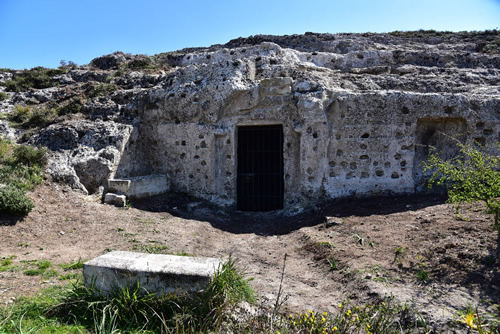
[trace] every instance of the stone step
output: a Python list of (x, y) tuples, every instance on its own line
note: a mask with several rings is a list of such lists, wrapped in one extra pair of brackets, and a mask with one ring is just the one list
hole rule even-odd
[(83, 266), (84, 281), (87, 287), (93, 286), (100, 291), (102, 295), (108, 295), (117, 289), (136, 286), (137, 284), (148, 293), (159, 295), (175, 292), (196, 292), (205, 289), (209, 284), (220, 264), (221, 260), (214, 258), (191, 257), (140, 253), (124, 251), (113, 251), (86, 262)]

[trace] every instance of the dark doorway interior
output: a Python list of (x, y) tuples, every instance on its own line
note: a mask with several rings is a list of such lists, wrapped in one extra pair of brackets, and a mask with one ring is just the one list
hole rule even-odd
[(275, 125), (273, 126), (247, 126), (238, 128), (238, 145), (237, 150), (238, 156), (237, 195), (237, 206), (238, 210), (247, 211), (268, 211), (282, 209), (283, 205), (284, 182), (283, 181), (283, 129), (281, 125)]
[[(460, 149), (457, 143), (464, 143), (466, 139), (467, 127), (467, 123), (465, 119), (461, 118), (425, 118), (417, 120), (417, 124), (415, 136), (416, 143), (415, 148), (414, 166), (413, 175), (415, 182), (416, 191), (426, 191), (425, 181), (430, 177), (430, 172), (424, 173), (422, 163), (428, 158), (431, 148), (434, 148), (443, 160), (448, 160), (459, 155)], [(441, 190), (445, 191), (444, 186)]]

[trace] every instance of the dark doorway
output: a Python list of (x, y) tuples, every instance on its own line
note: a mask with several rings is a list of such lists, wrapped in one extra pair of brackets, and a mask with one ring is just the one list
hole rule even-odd
[(237, 152), (238, 156), (237, 195), (237, 206), (238, 210), (247, 211), (268, 211), (282, 209), (283, 205), (284, 182), (283, 181), (283, 129), (281, 125), (275, 125), (273, 126), (252, 126), (238, 127), (238, 143)]
[[(444, 160), (448, 160), (459, 155), (460, 149), (457, 143), (464, 143), (466, 139), (467, 127), (467, 123), (465, 119), (461, 118), (423, 118), (417, 120), (417, 124), (415, 136), (416, 143), (415, 147), (414, 166), (413, 175), (415, 183), (415, 187), (417, 191), (423, 191), (427, 190), (426, 181), (430, 176), (431, 172), (424, 173), (422, 163), (427, 160), (431, 148), (434, 148), (439, 155)], [(445, 191), (444, 186), (441, 190)], [(438, 189), (434, 189), (433, 192)]]

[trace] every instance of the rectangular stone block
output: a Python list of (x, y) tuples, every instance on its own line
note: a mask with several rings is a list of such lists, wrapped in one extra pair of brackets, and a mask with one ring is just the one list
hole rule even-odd
[(119, 179), (112, 179), (108, 180), (108, 184), (109, 192), (111, 192), (123, 194), (130, 198), (141, 198), (161, 194), (167, 192), (169, 189), (169, 183), (166, 175), (149, 175), (143, 176)]
[(110, 192), (125, 194), (129, 192), (131, 181), (126, 179), (112, 179), (108, 180), (108, 187)]
[(260, 93), (262, 96), (273, 95), (286, 95), (291, 94), (293, 79), (285, 76), (284, 78), (275, 78), (265, 79), (261, 81), (260, 86)]
[(221, 262), (219, 259), (213, 258), (188, 257), (169, 255), (148, 254), (122, 251), (113, 251), (86, 262), (83, 266), (84, 281), (87, 286), (93, 286), (101, 291), (103, 295), (107, 295), (115, 289), (134, 286), (138, 283), (140, 287), (149, 293), (159, 295), (175, 292), (195, 292), (205, 289), (209, 284)]
[(107, 193), (104, 198), (104, 203), (109, 204), (115, 205), (119, 207), (125, 207), (126, 205), (126, 196), (124, 195), (120, 195), (112, 193)]

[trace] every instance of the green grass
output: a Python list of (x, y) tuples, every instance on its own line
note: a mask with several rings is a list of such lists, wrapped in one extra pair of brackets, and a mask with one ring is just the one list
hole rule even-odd
[(188, 253), (184, 251), (179, 252), (175, 253), (175, 255), (180, 256), (192, 257), (196, 255), (189, 253)]
[(69, 263), (64, 263), (57, 265), (61, 268), (65, 270), (69, 270), (82, 269), (84, 261), (80, 259), (78, 261), (74, 261)]
[(5, 266), (0, 266), (0, 272), (15, 271), (19, 268), (18, 267), (13, 265), (7, 265)]
[(142, 223), (147, 224), (155, 224), (155, 223), (154, 219), (150, 218), (142, 217), (136, 217), (136, 220)]
[[(272, 310), (262, 305), (252, 314), (233, 313), (234, 307), (240, 302), (244, 301), (256, 304), (256, 297), (247, 280), (235, 266), (237, 262), (230, 260), (219, 267), (217, 272), (207, 289), (196, 294), (172, 294), (156, 297), (137, 285), (114, 289), (111, 296), (105, 297), (94, 287), (86, 287), (79, 281), (63, 286), (50, 287), (33, 297), (20, 297), (10, 306), (0, 306), (0, 333), (180, 333), (307, 333), (426, 333), (430, 332), (425, 319), (415, 307), (396, 303), (392, 297), (368, 304), (356, 304), (347, 299), (336, 305), (336, 311), (329, 313), (310, 310), (293, 314), (273, 314)], [(482, 327), (489, 330), (498, 324), (499, 314), (485, 316), (476, 310), (464, 311), (456, 321), (458, 330), (465, 328), (464, 319), (470, 312), (473, 316), (473, 325), (478, 326), (479, 319), (490, 327)]]
[(31, 268), (24, 271), (24, 274), (28, 276), (41, 276), (47, 278), (58, 276), (59, 274), (57, 271), (53, 270), (46, 270), (49, 269), (52, 265), (51, 261), (44, 260), (36, 260), (34, 261), (22, 261), (27, 265), (34, 265), (37, 267), (35, 268)]
[(317, 245), (319, 246), (331, 248), (335, 248), (337, 246), (334, 243), (326, 241), (321, 241), (323, 242), (318, 242)]
[(10, 256), (7, 256), (0, 258), (0, 267), (7, 266), (11, 265), (12, 264), (12, 260), (16, 258), (16, 256), (12, 255), (8, 255)]
[(0, 333), (23, 333), (31, 331), (38, 333), (110, 333), (114, 332), (141, 333), (196, 333), (217, 332), (229, 311), (238, 303), (244, 301), (255, 303), (255, 295), (247, 280), (237, 268), (234, 261), (230, 260), (220, 266), (207, 288), (199, 293), (189, 294), (182, 293), (165, 295), (157, 297), (149, 293), (138, 285), (114, 289), (111, 297), (103, 296), (100, 291), (92, 287), (86, 287), (79, 281), (65, 286), (47, 288), (35, 297), (20, 298), (10, 307), (0, 307)]
[(338, 268), (339, 262), (334, 256), (332, 256), (327, 259), (330, 269), (330, 271), (334, 271), (340, 269)]
[(134, 251), (145, 252), (147, 253), (154, 254), (168, 254), (168, 246), (155, 244), (151, 245), (139, 244), (137, 244), (132, 247), (133, 252)]
[(82, 273), (73, 272), (71, 273), (64, 274), (59, 276), (59, 280), (69, 280), (78, 279), (82, 278)]
[(12, 260), (10, 259), (5, 259), (1, 261), (0, 262), (0, 267), (9, 266), (12, 262)]
[(416, 275), (418, 281), (422, 282), (426, 282), (428, 279), (428, 272), (423, 269), (419, 269)]
[(24, 275), (29, 276), (40, 276), (46, 271), (43, 269), (29, 269), (24, 271)]
[(43, 279), (54, 278), (54, 277), (58, 277), (60, 276), (59, 272), (53, 269), (51, 269), (43, 272), (41, 276), (42, 276)]
[(185, 251), (177, 252), (171, 252), (168, 247), (169, 246), (164, 245), (160, 245), (155, 243), (153, 244), (139, 244), (137, 240), (136, 239), (132, 239), (128, 241), (131, 242), (135, 243), (132, 248), (133, 251), (143, 252), (153, 254), (166, 254), (191, 257), (196, 255), (194, 255)]
[(37, 265), (39, 269), (47, 269), (51, 267), (52, 265), (53, 264), (49, 261), (45, 260), (42, 260), (38, 262)]
[(396, 256), (402, 256), (405, 252), (406, 251), (404, 247), (398, 247), (395, 252)]
[(14, 272), (22, 270), (22, 266), (16, 265), (15, 265), (13, 261), (16, 257), (17, 256), (11, 255), (0, 258), (0, 272)]
[(0, 101), (7, 100), (9, 98), (8, 94), (7, 94), (4, 92), (0, 92)]

